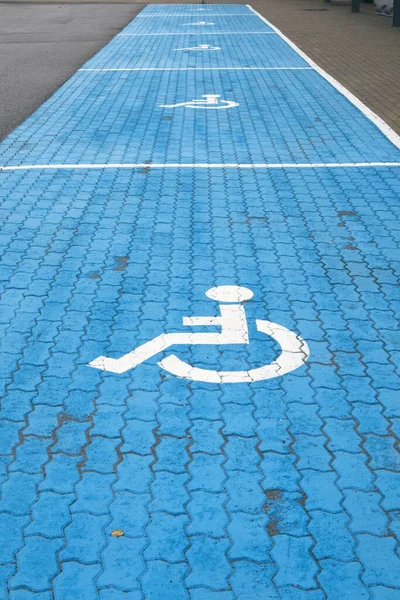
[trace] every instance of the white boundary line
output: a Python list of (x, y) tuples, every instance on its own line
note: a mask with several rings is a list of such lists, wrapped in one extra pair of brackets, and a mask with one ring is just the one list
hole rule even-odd
[(361, 162), (359, 163), (253, 163), (163, 163), (120, 163), (78, 164), (49, 164), (4, 166), (0, 166), (0, 171), (38, 170), (61, 169), (122, 169), (120, 168), (129, 169), (150, 168), (154, 169), (175, 168), (197, 168), (208, 169), (223, 168), (246, 169), (299, 169), (307, 168), (311, 169), (318, 168), (354, 168), (377, 167), (400, 167), (400, 162)]
[[(201, 15), (193, 15), (188, 13), (184, 14), (174, 14), (165, 14), (143, 15), (139, 14), (136, 18), (142, 18), (165, 17), (183, 17), (190, 18), (201, 17)], [(249, 16), (253, 17), (257, 15), (249, 13), (230, 14), (214, 13), (209, 13), (203, 17), (215, 16), (222, 17), (236, 17)]]
[(378, 127), (381, 131), (396, 147), (400, 149), (400, 136), (376, 114), (346, 88), (320, 67), (294, 43), (276, 27), (255, 10), (250, 4), (246, 6), (266, 24), (273, 29), (276, 34), (278, 35), (293, 49), (317, 72), (333, 86), (337, 90), (343, 95), (354, 105), (371, 121)]
[(277, 71), (286, 70), (294, 71), (301, 70), (314, 70), (309, 66), (307, 67), (203, 67), (192, 67), (182, 68), (178, 67), (150, 68), (145, 67), (141, 68), (82, 68), (77, 70), (80, 71), (98, 72), (129, 71), (233, 71), (241, 70), (246, 71), (250, 71), (254, 70), (259, 71), (272, 71), (279, 70)]
[(125, 36), (131, 36), (129, 37), (138, 36), (166, 36), (175, 35), (179, 36), (186, 35), (184, 36), (195, 35), (243, 35), (274, 35), (277, 33), (275, 31), (253, 32), (211, 32), (189, 31), (187, 32), (179, 32), (157, 33), (120, 33), (114, 37)]

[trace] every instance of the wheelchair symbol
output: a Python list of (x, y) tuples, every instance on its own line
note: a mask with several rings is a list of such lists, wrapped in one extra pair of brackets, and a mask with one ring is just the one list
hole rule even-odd
[(164, 105), (160, 105), (160, 107), (173, 108), (178, 107), (182, 107), (206, 109), (225, 109), (239, 106), (239, 103), (232, 101), (223, 100), (219, 100), (220, 95), (214, 94), (206, 94), (201, 96), (205, 100), (193, 100), (185, 102), (174, 104)]
[[(253, 298), (253, 292), (248, 288), (237, 286), (220, 286), (207, 290), (206, 297), (225, 304), (220, 305), (220, 317), (183, 317), (183, 325), (191, 327), (202, 326), (217, 326), (221, 328), (221, 332), (209, 333), (197, 332), (161, 334), (118, 359), (101, 356), (90, 362), (88, 366), (117, 374), (122, 374), (174, 345), (209, 345), (250, 344), (246, 315), (242, 303)], [(201, 368), (190, 365), (172, 354), (161, 360), (158, 365), (175, 376), (191, 380), (212, 383), (249, 383), (282, 376), (302, 366), (309, 357), (309, 348), (304, 339), (281, 325), (265, 320), (256, 320), (256, 327), (258, 331), (272, 337), (281, 346), (281, 353), (276, 360), (263, 366), (245, 371), (220, 371)]]
[(190, 23), (186, 25), (193, 26), (212, 25), (216, 24), (212, 22), (200, 21), (195, 23)]
[(221, 47), (213, 46), (205, 44), (201, 44), (199, 45), (194, 47), (190, 47), (174, 49), (176, 51), (214, 51), (221, 50)]

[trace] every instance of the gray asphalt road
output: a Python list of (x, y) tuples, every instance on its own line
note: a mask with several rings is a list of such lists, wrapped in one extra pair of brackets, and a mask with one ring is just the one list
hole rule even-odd
[(38, 107), (89, 58), (102, 47), (132, 19), (146, 5), (142, 4), (18, 4), (0, 3), (0, 139), (2, 139)]

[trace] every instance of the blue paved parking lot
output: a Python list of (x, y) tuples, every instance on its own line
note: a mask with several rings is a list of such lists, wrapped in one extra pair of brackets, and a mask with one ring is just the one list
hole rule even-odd
[(1, 249), (1, 340), (2, 358), (0, 430), (0, 599), (15, 600), (398, 600), (400, 596), (400, 464), (399, 241), (400, 141), (395, 135), (248, 7), (236, 5), (154, 5), (147, 8), (0, 145)]

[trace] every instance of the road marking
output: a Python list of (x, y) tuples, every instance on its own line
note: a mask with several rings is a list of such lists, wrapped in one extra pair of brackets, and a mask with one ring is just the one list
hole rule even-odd
[[(192, 14), (190, 13), (175, 14), (171, 13), (166, 15), (157, 13), (153, 15), (137, 15), (136, 19), (142, 18), (165, 17), (188, 17)], [(226, 17), (241, 17), (245, 16), (252, 17), (258, 16), (250, 13), (227, 14), (215, 13), (209, 13), (207, 16), (221, 17), (225, 18)]]
[(400, 167), (400, 162), (360, 162), (358, 163), (152, 163), (112, 163), (50, 164), (26, 165), (8, 165), (0, 166), (0, 171), (34, 170), (59, 169), (142, 169), (189, 168), (212, 169), (230, 168), (237, 169), (300, 169), (307, 168), (311, 169), (320, 168), (359, 168), (392, 167)]
[(191, 108), (196, 109), (205, 109), (212, 110), (227, 109), (240, 106), (238, 102), (225, 100), (220, 100), (221, 96), (218, 94), (203, 94), (202, 97), (205, 100), (194, 100), (172, 104), (160, 105), (160, 107), (170, 108), (183, 107)]
[[(218, 345), (250, 344), (246, 314), (242, 302), (252, 299), (253, 293), (249, 288), (229, 285), (212, 288), (206, 292), (206, 296), (216, 301), (230, 303), (219, 305), (220, 317), (183, 317), (183, 325), (188, 327), (209, 326), (220, 327), (222, 331), (213, 333), (194, 332), (180, 333), (168, 333), (162, 334), (145, 343), (118, 359), (100, 356), (89, 363), (90, 367), (118, 374), (123, 374), (174, 345)], [(220, 371), (194, 367), (172, 354), (161, 360), (157, 365), (180, 378), (211, 383), (250, 383), (282, 376), (304, 365), (310, 354), (308, 346), (304, 339), (281, 325), (265, 320), (256, 320), (256, 327), (258, 331), (272, 337), (280, 346), (282, 351), (277, 360), (258, 368), (241, 371)]]
[(400, 136), (376, 114), (346, 88), (319, 66), (294, 43), (276, 27), (255, 10), (250, 4), (246, 6), (266, 24), (293, 49), (317, 72), (364, 114), (367, 118), (373, 122), (396, 147), (400, 149)]
[(124, 36), (130, 37), (141, 36), (162, 36), (179, 35), (177, 36), (186, 35), (223, 35), (276, 35), (275, 31), (258, 31), (254, 32), (188, 32), (184, 33), (180, 32), (156, 33), (132, 33), (134, 34), (126, 33), (120, 33), (115, 37)]
[(155, 68), (151, 67), (133, 68), (124, 67), (122, 68), (82, 68), (77, 71), (95, 72), (122, 71), (236, 71), (240, 70), (247, 71), (283, 71), (287, 70), (291, 71), (304, 70), (313, 70), (313, 67), (165, 67)]
[(200, 44), (200, 45), (192, 47), (180, 48), (176, 48), (172, 50), (176, 51), (206, 51), (221, 50), (221, 47), (216, 46), (212, 46), (205, 44)]

